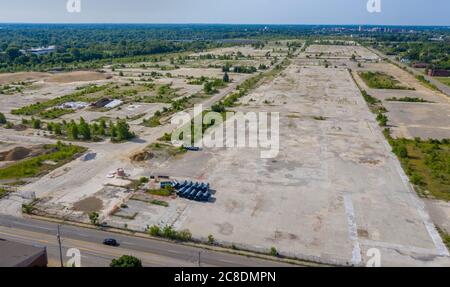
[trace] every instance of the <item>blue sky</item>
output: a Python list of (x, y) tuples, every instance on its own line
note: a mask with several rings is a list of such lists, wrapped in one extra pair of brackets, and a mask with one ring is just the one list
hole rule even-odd
[(66, 0), (0, 0), (0, 22), (51, 23), (202, 23), (283, 24), (366, 24), (389, 25), (437, 25), (450, 26), (450, 0), (380, 0), (382, 4), (382, 12), (372, 14), (367, 11), (366, 6), (368, 0), (81, 0), (82, 9), (81, 13), (68, 13), (66, 9)]

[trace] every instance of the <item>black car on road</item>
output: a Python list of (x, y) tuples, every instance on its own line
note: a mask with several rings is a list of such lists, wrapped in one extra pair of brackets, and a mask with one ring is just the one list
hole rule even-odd
[(104, 245), (111, 246), (119, 246), (119, 245), (117, 241), (117, 240), (110, 238), (108, 238), (104, 240), (103, 243)]

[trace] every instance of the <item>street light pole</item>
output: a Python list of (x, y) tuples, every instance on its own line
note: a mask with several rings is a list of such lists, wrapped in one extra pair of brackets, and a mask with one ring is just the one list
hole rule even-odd
[(57, 228), (57, 238), (59, 247), (60, 257), (60, 267), (64, 267), (63, 260), (62, 252), (62, 248), (60, 232), (60, 226), (58, 223)]

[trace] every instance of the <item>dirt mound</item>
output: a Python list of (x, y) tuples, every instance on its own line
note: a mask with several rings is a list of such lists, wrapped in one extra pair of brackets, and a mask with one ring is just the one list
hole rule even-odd
[(140, 162), (149, 160), (153, 158), (154, 158), (154, 154), (150, 152), (146, 151), (145, 151), (143, 152), (142, 152), (135, 154), (131, 156), (131, 160), (136, 162)]
[(29, 149), (22, 147), (16, 147), (12, 149), (12, 150), (1, 153), (0, 154), (0, 160), (3, 161), (16, 161), (21, 160), (27, 157), (31, 154), (32, 151)]

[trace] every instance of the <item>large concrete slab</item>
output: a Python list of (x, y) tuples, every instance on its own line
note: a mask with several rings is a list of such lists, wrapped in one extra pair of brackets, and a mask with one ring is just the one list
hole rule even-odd
[[(189, 228), (196, 237), (205, 238), (211, 233), (220, 243), (266, 252), (272, 245), (283, 254), (300, 258), (340, 264), (363, 264), (368, 260), (367, 251), (375, 247), (381, 252), (383, 265), (450, 265), (447, 253), (421, 202), (413, 191), (395, 156), (391, 152), (388, 145), (347, 70), (293, 64), (278, 78), (261, 86), (253, 93), (242, 99), (241, 111), (276, 111), (281, 113), (280, 131), (281, 151), (275, 159), (265, 160), (260, 158), (260, 151), (256, 149), (205, 149), (204, 153), (190, 154), (183, 159), (164, 164), (158, 170), (180, 176), (186, 176), (210, 182), (212, 187), (217, 190), (214, 203), (202, 204), (177, 199), (174, 204), (178, 201), (190, 204), (175, 223), (175, 228)], [(314, 120), (314, 116), (327, 117), (324, 121)]]

